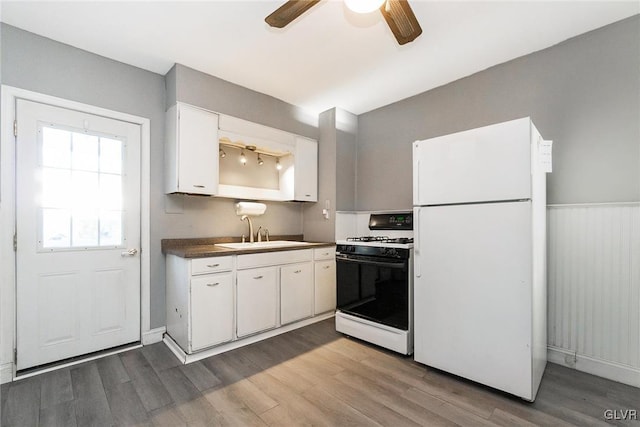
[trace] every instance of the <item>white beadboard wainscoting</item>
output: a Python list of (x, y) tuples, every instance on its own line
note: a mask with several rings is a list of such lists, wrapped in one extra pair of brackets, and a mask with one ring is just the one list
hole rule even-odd
[(640, 387), (640, 203), (614, 203), (616, 204), (552, 205), (547, 209), (548, 239), (548, 340), (550, 361), (635, 386)]

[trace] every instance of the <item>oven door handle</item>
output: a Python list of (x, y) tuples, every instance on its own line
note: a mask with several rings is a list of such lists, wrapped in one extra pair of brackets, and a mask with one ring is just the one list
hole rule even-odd
[(374, 261), (367, 258), (353, 257), (337, 254), (336, 257), (336, 261), (353, 263), (371, 265), (383, 267), (401, 269), (407, 267), (407, 262), (405, 261), (398, 262), (390, 261)]

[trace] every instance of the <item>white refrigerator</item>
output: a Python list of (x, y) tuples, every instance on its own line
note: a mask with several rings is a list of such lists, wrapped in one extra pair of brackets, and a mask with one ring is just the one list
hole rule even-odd
[(543, 141), (529, 117), (413, 143), (414, 259), (414, 295), (415, 361), (487, 385), (530, 401), (534, 401), (546, 364), (546, 205), (545, 172), (550, 170), (549, 142)]

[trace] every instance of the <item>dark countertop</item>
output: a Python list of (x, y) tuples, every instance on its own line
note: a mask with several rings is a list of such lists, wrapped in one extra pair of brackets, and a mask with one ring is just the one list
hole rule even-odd
[[(315, 248), (335, 246), (335, 242), (306, 242), (302, 243), (298, 246), (293, 246), (247, 249), (234, 249), (218, 246), (218, 244), (240, 242), (240, 239), (228, 237), (217, 237), (213, 238), (168, 239), (161, 239), (162, 253), (175, 255), (184, 258), (197, 258), (245, 254), (250, 254)], [(284, 235), (280, 236), (271, 236), (270, 241), (285, 240), (302, 242), (303, 235)]]

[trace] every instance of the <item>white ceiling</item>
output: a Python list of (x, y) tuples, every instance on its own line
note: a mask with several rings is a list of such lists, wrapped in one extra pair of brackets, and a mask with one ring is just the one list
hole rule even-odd
[(270, 0), (248, 1), (235, 0), (190, 2), (146, 1), (123, 2), (107, 1), (42, 1), (3, 1), (1, 15), (3, 22), (88, 51), (164, 75), (176, 62), (272, 96), (316, 113), (337, 106), (357, 115), (425, 91), (506, 61), (541, 49), (640, 12), (639, 1), (497, 1), (439, 1), (409, 0), (424, 33), (414, 42), (399, 47), (378, 11), (366, 16), (357, 16), (346, 9), (341, 1), (329, 0), (320, 3), (284, 29), (271, 29), (263, 19), (284, 2)]

